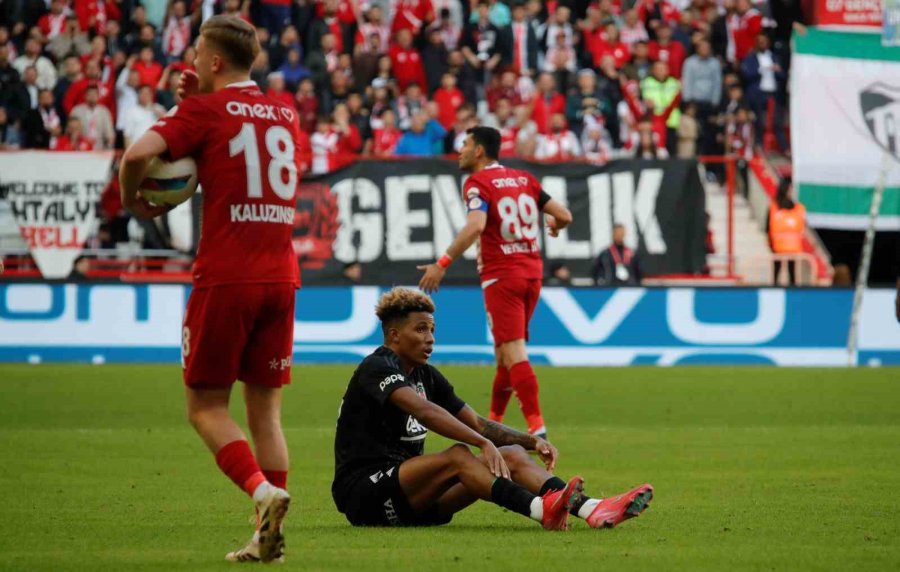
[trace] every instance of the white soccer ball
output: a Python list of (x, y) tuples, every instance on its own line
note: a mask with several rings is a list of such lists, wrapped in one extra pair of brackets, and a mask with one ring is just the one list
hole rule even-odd
[(139, 188), (142, 197), (153, 204), (174, 206), (186, 202), (197, 190), (197, 166), (193, 158), (187, 157), (171, 162), (155, 157), (150, 163), (145, 178)]

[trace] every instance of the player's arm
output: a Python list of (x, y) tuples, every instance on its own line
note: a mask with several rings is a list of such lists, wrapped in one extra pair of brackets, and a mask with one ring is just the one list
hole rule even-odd
[(457, 417), (461, 422), (470, 427), (498, 447), (513, 445), (518, 445), (529, 451), (536, 451), (550, 472), (554, 469), (558, 458), (558, 453), (555, 447), (545, 440), (530, 434), (518, 431), (502, 424), (485, 418), (479, 415), (470, 406), (466, 405), (458, 412)]
[(485, 227), (487, 220), (487, 210), (470, 209), (465, 224), (446, 251), (437, 262), (426, 265), (417, 266), (417, 269), (426, 271), (419, 283), (419, 288), (428, 293), (437, 291), (441, 281), (452, 261), (461, 256), (479, 238)]
[(134, 143), (125, 151), (120, 166), (119, 176), (123, 206), (133, 213), (136, 217), (150, 219), (166, 213), (172, 207), (152, 205), (137, 195), (140, 184), (144, 179), (150, 162), (153, 158), (167, 151), (167, 145), (163, 137), (153, 130), (148, 130)]
[(572, 222), (573, 218), (571, 211), (565, 206), (550, 197), (545, 191), (540, 190), (538, 205), (546, 215), (546, 223), (550, 231), (550, 235), (554, 237), (558, 236), (559, 232), (568, 226)]
[(412, 387), (406, 386), (395, 389), (390, 395), (389, 400), (398, 408), (412, 416), (428, 429), (446, 438), (480, 448), (489, 467), (495, 476), (510, 477), (509, 470), (503, 458), (492, 441), (455, 417), (442, 407), (422, 398)]

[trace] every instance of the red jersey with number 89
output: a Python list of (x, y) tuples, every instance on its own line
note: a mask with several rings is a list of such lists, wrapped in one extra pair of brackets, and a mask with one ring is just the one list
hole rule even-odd
[(464, 184), (463, 191), (468, 211), (479, 210), (487, 213), (487, 223), (480, 237), (479, 256), (480, 260), (479, 271), (482, 282), (502, 278), (516, 278), (541, 279), (543, 275), (543, 264), (538, 238), (541, 228), (540, 221), (541, 211), (538, 205), (541, 191), (540, 184), (531, 174), (494, 163), (469, 177)]
[(196, 161), (203, 198), (200, 239), (193, 271), (194, 287), (242, 283), (292, 283), (299, 286), (299, 270), (291, 239), (296, 205), (295, 194), (298, 185), (301, 145), (296, 111), (264, 95), (254, 82), (240, 82), (213, 93), (190, 96), (179, 104), (175, 113), (162, 119), (152, 127), (167, 143), (169, 156), (173, 161), (189, 155)]

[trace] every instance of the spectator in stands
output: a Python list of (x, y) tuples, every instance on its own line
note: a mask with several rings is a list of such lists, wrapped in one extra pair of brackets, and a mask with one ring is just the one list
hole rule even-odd
[(536, 85), (536, 92), (533, 101), (533, 106), (532, 117), (536, 124), (539, 133), (548, 133), (550, 125), (550, 119), (554, 113), (565, 113), (566, 102), (565, 97), (557, 92), (556, 88), (556, 84), (552, 75), (546, 72), (539, 75)]
[(404, 94), (397, 98), (395, 104), (395, 108), (397, 112), (399, 126), (401, 130), (407, 130), (410, 128), (412, 117), (419, 112), (424, 110), (428, 101), (422, 92), (420, 85), (414, 82), (408, 85)]
[(463, 95), (456, 85), (456, 76), (450, 73), (445, 73), (442, 78), (441, 88), (435, 91), (432, 98), (438, 106), (439, 110), (438, 120), (445, 129), (449, 129), (455, 120), (456, 110), (462, 105), (465, 100)]
[(300, 49), (297, 46), (288, 50), (286, 60), (276, 69), (287, 86), (285, 87), (292, 92), (296, 90), (302, 80), (312, 76), (312, 71), (301, 63)]
[(502, 72), (499, 78), (495, 75), (492, 79), (491, 84), (486, 91), (486, 97), (489, 111), (494, 110), (496, 103), (501, 99), (508, 99), (512, 105), (518, 105), (524, 102), (524, 98), (520, 86), (520, 79), (516, 72), (511, 69), (507, 69)]
[(478, 125), (478, 120), (474, 104), (470, 103), (466, 103), (457, 110), (456, 115), (456, 119), (451, 129), (446, 133), (442, 150), (436, 153), (444, 152), (448, 154), (457, 153), (462, 147), (469, 129)]
[(691, 103), (697, 107), (697, 120), (701, 130), (701, 137), (700, 152), (706, 154), (713, 154), (714, 138), (715, 133), (710, 121), (719, 106), (722, 92), (722, 79), (721, 64), (712, 55), (711, 43), (705, 39), (697, 43), (697, 52), (686, 60), (683, 71), (683, 84), (682, 99), (686, 104)]
[(669, 74), (669, 65), (663, 61), (657, 61), (653, 64), (651, 76), (643, 80), (640, 85), (641, 93), (644, 100), (653, 103), (652, 113), (656, 116), (663, 117), (668, 116), (665, 125), (666, 131), (663, 141), (669, 155), (673, 155), (677, 147), (677, 130), (680, 120), (681, 113), (678, 107), (681, 97), (681, 82)]
[[(192, 15), (188, 14), (184, 0), (175, 0), (170, 4), (168, 16), (162, 37), (162, 45), (164, 54), (168, 57), (168, 62), (177, 61), (191, 42)], [(193, 23), (199, 23), (200, 11), (196, 9), (193, 13)]]
[(169, 110), (173, 108), (176, 104), (176, 96), (178, 86), (182, 72), (175, 69), (169, 69), (164, 75), (157, 86), (156, 95), (156, 100), (164, 109)]
[(126, 148), (165, 115), (166, 111), (162, 106), (154, 102), (155, 89), (148, 85), (141, 85), (138, 92), (138, 104), (129, 108), (123, 115), (121, 128), (124, 136), (124, 144)]
[(577, 58), (575, 50), (566, 41), (566, 37), (564, 31), (559, 31), (554, 42), (546, 51), (544, 60), (543, 71), (554, 74), (558, 85), (563, 86), (568, 85), (568, 81), (569, 75), (574, 73), (577, 68)]
[[(593, 120), (585, 123), (580, 140), (583, 153), (585, 158), (592, 163), (600, 165), (606, 164), (612, 156), (612, 143), (611, 138), (602, 121)], [(590, 107), (585, 113), (591, 113)], [(589, 106), (591, 100), (586, 100)]]
[(268, 74), (272, 72), (271, 68), (268, 51), (263, 48), (260, 51), (251, 68), (250, 75), (250, 79), (257, 83), (261, 90), (267, 89), (267, 82)]
[(413, 35), (408, 29), (401, 29), (396, 36), (396, 44), (391, 46), (389, 53), (394, 75), (400, 90), (404, 91), (409, 84), (414, 82), (420, 85), (427, 85), (427, 81), (419, 52), (413, 45)]
[(490, 6), (487, 0), (478, 0), (477, 11), (473, 13), (473, 18), (464, 28), (461, 41), (461, 50), (469, 66), (477, 72), (475, 77), (479, 85), (483, 87), (489, 82), (491, 74), (505, 59), (501, 36), (501, 30), (489, 21), (489, 12)]
[[(282, 30), (278, 37), (278, 41), (270, 46), (268, 51), (270, 64), (276, 68), (286, 61), (288, 52), (293, 49), (297, 49), (299, 53), (302, 52), (298, 30), (293, 25), (289, 25)], [(321, 45), (321, 37), (319, 43), (314, 47), (319, 48)]]
[(759, 11), (754, 8), (750, 0), (735, 0), (735, 10), (729, 17), (727, 21), (730, 38), (728, 60), (734, 65), (740, 65), (753, 49), (756, 44), (757, 37), (761, 35), (762, 29), (762, 16)]
[[(508, 27), (511, 22), (511, 15), (509, 6), (504, 2), (497, 0), (489, 0), (489, 9), (488, 18), (491, 24), (492, 24), (498, 28)], [(473, 14), (470, 19), (476, 19)]]
[(60, 35), (65, 30), (67, 17), (71, 14), (71, 10), (69, 9), (65, 0), (51, 0), (49, 12), (40, 17), (37, 25), (48, 42)]
[(121, 26), (117, 20), (112, 20), (107, 23), (105, 37), (104, 35), (108, 53), (115, 57), (120, 57), (127, 58), (127, 54), (125, 45), (121, 35)]
[(267, 87), (265, 92), (267, 96), (272, 98), (280, 102), (289, 107), (293, 106), (294, 97), (292, 91), (288, 91), (286, 88), (285, 75), (280, 71), (276, 71), (270, 73), (267, 77)]
[(15, 124), (11, 121), (6, 108), (0, 105), (0, 151), (5, 150), (14, 150), (20, 148), (22, 142), (20, 133)]
[(534, 156), (538, 132), (537, 124), (532, 120), (530, 110), (527, 105), (520, 105), (514, 107), (513, 113), (514, 117), (514, 123), (512, 128), (516, 133), (516, 155), (522, 157), (529, 157)]
[(478, 101), (478, 84), (476, 78), (475, 70), (469, 66), (460, 50), (454, 50), (449, 53), (448, 58), (448, 71), (457, 76), (457, 84), (459, 88), (464, 94), (467, 101)]
[(37, 108), (30, 111), (26, 115), (22, 123), (24, 146), (30, 148), (49, 149), (52, 138), (59, 136), (62, 131), (60, 117), (55, 108), (53, 92), (48, 89), (39, 91), (39, 104)]
[(91, 141), (94, 149), (101, 150), (113, 149), (115, 141), (115, 133), (113, 120), (109, 108), (100, 103), (100, 91), (98, 85), (89, 85), (85, 92), (85, 102), (77, 105), (71, 110), (71, 116), (79, 119), (82, 125), (85, 138)]
[(503, 98), (497, 101), (494, 112), (487, 115), (482, 122), (482, 125), (497, 129), (501, 134), (500, 158), (516, 157), (516, 141), (518, 132), (513, 117), (513, 107), (511, 103), (508, 99)]
[(335, 105), (332, 113), (333, 125), (333, 129), (338, 137), (337, 151), (338, 155), (337, 160), (339, 167), (353, 162), (353, 157), (361, 153), (363, 146), (363, 141), (358, 128), (355, 123), (351, 121), (351, 116), (350, 111), (346, 103), (340, 102)]
[(592, 277), (597, 285), (614, 286), (635, 286), (640, 284), (642, 277), (638, 254), (625, 245), (626, 231), (624, 225), (616, 223), (613, 227), (612, 244), (598, 256), (592, 268)]
[(430, 119), (424, 111), (420, 111), (412, 117), (410, 130), (403, 134), (398, 143), (396, 149), (396, 155), (421, 156), (430, 156), (435, 154), (435, 145), (445, 138), (447, 131), (436, 120)]
[[(125, 66), (121, 71), (116, 81), (115, 91), (116, 95), (116, 109), (117, 111), (116, 124), (117, 129), (122, 130), (122, 118), (128, 111), (131, 108), (138, 105), (138, 89), (141, 84), (140, 74), (135, 70), (131, 68), (136, 60), (136, 56), (130, 56)], [(161, 78), (161, 82), (166, 78)]]
[(632, 154), (635, 158), (648, 160), (657, 159), (668, 159), (670, 155), (664, 145), (662, 145), (657, 131), (654, 129), (650, 118), (646, 116), (638, 122), (635, 136), (637, 140), (631, 149)]
[(639, 42), (649, 42), (649, 37), (647, 31), (643, 22), (639, 19), (637, 9), (631, 8), (624, 13), (624, 21), (620, 30), (620, 40), (630, 47)]
[(147, 85), (156, 86), (162, 76), (164, 68), (155, 58), (154, 51), (150, 46), (145, 46), (140, 49), (138, 60), (132, 64), (132, 68), (139, 72), (141, 85)]
[[(353, 58), (353, 75), (358, 86), (370, 85), (372, 81), (377, 75), (379, 59), (385, 57), (384, 48), (379, 35), (373, 33), (368, 36), (367, 41), (368, 49), (365, 51), (358, 51)], [(386, 61), (390, 62), (389, 57)]]
[(620, 37), (618, 28), (615, 23), (610, 23), (605, 26), (604, 39), (600, 39), (593, 44), (592, 59), (594, 66), (600, 67), (602, 61), (605, 56), (609, 55), (613, 57), (614, 64), (617, 69), (621, 69), (631, 58), (631, 51), (629, 45), (623, 42)]
[(656, 29), (657, 39), (652, 41), (648, 44), (648, 50), (649, 56), (652, 61), (661, 61), (668, 64), (671, 76), (677, 79), (681, 78), (683, 64), (687, 54), (684, 46), (680, 43), (672, 39), (673, 31), (669, 25), (662, 25)]
[(697, 154), (697, 141), (699, 137), (700, 127), (697, 116), (697, 104), (693, 103), (688, 103), (685, 107), (678, 130), (677, 158), (686, 159), (694, 158)]
[(89, 151), (93, 149), (93, 143), (88, 139), (84, 137), (82, 124), (79, 118), (75, 116), (70, 116), (67, 122), (65, 133), (59, 137), (51, 139), (50, 150), (61, 151)]
[[(449, 0), (442, 0), (447, 4), (438, 12), (438, 17), (427, 29), (426, 36), (431, 37), (432, 34), (437, 33), (440, 40), (447, 50), (452, 50), (457, 48), (461, 37), (462, 29), (462, 18), (460, 2)], [(454, 7), (458, 13), (458, 17), (453, 17), (451, 7)]]
[[(805, 206), (791, 199), (791, 182), (785, 178), (780, 184), (774, 200), (770, 206), (768, 225), (771, 249), (777, 255), (795, 255), (803, 252), (803, 241), (805, 229)], [(796, 260), (792, 258), (787, 261), (787, 267), (790, 285), (796, 285)], [(774, 284), (778, 284), (783, 260), (775, 259), (774, 264)]]
[(427, 38), (427, 42), (422, 51), (422, 60), (427, 82), (426, 89), (427, 93), (432, 94), (441, 86), (443, 75), (447, 73), (449, 69), (449, 51), (439, 30), (431, 29), (428, 33)]
[(425, 0), (395, 0), (393, 4), (394, 6), (394, 15), (392, 25), (392, 32), (395, 33), (401, 30), (409, 31), (413, 35), (418, 35), (422, 28), (427, 26), (434, 20), (435, 14), (432, 2)]
[(506, 52), (510, 54), (512, 59), (511, 63), (513, 71), (521, 75), (534, 75), (538, 67), (538, 57), (540, 50), (536, 33), (534, 27), (529, 25), (525, 5), (521, 0), (513, 4), (511, 16), (512, 20), (510, 31), (506, 34), (506, 40), (512, 44), (506, 48)]
[(371, 144), (371, 149), (372, 155), (379, 158), (384, 157), (393, 157), (396, 153), (396, 148), (403, 134), (396, 126), (396, 116), (392, 109), (387, 108), (382, 111), (380, 118), (380, 127), (373, 130), (373, 136)]
[(371, 125), (373, 129), (380, 127), (379, 118), (383, 110), (388, 108), (393, 109), (393, 104), (391, 97), (390, 85), (388, 81), (383, 78), (377, 78), (372, 82), (371, 99), (369, 106), (372, 120)]
[[(694, 33), (698, 31), (694, 24), (695, 22), (695, 12), (691, 9), (686, 9), (681, 12), (679, 23), (672, 28), (672, 40), (681, 44), (685, 51), (685, 55), (694, 51)], [(704, 38), (706, 33), (700, 32)]]
[(649, 57), (649, 47), (647, 42), (640, 41), (633, 45), (631, 53), (631, 58), (628, 63), (622, 69), (623, 73), (636, 76), (640, 81), (650, 76), (650, 71), (653, 63)]
[(66, 20), (65, 26), (64, 30), (53, 38), (48, 45), (48, 51), (59, 61), (71, 55), (80, 56), (90, 51), (90, 46), (87, 34), (80, 29), (77, 17), (73, 15), (69, 15)]
[(35, 67), (37, 72), (37, 80), (36, 84), (39, 89), (51, 89), (55, 86), (57, 79), (57, 72), (55, 67), (51, 61), (46, 57), (41, 55), (42, 47), (40, 43), (37, 39), (29, 38), (25, 44), (25, 53), (20, 56), (14, 61), (13, 66), (23, 77), (28, 67)]
[(539, 160), (554, 161), (568, 161), (581, 156), (582, 152), (578, 137), (568, 128), (564, 113), (559, 112), (552, 114), (549, 133), (538, 135), (535, 153), (535, 158)]
[(292, 2), (289, 0), (260, 0), (260, 14), (262, 26), (266, 28), (272, 36), (276, 36), (280, 30), (286, 26), (289, 22)]
[(559, 3), (548, 18), (545, 31), (543, 35), (543, 44), (545, 48), (550, 46), (558, 38), (560, 31), (564, 34), (566, 46), (572, 48), (575, 44), (575, 30), (571, 23), (571, 9), (565, 4)]
[(5, 108), (9, 122), (14, 124), (25, 114), (30, 107), (28, 95), (21, 81), (20, 75), (10, 62), (8, 45), (0, 45), (0, 106)]
[(594, 102), (594, 107), (599, 108), (599, 103), (603, 96), (597, 84), (597, 78), (595, 73), (589, 68), (584, 68), (578, 72), (576, 86), (571, 89), (567, 98), (566, 109), (566, 116), (569, 124), (575, 132), (580, 134), (583, 126), (585, 106), (584, 103), (587, 100)]
[(754, 128), (749, 111), (743, 107), (739, 107), (734, 113), (728, 116), (725, 133), (726, 143), (726, 153), (734, 155), (737, 159), (737, 164), (739, 189), (745, 197), (748, 191), (748, 165), (754, 154), (755, 144)]
[(328, 77), (330, 73), (334, 72), (338, 65), (339, 53), (336, 47), (336, 38), (334, 34), (329, 33), (322, 36), (320, 42), (320, 49), (308, 53), (306, 59), (306, 66), (309, 70), (314, 83), (318, 92), (324, 91), (329, 83)]
[(785, 73), (776, 54), (771, 51), (769, 38), (765, 35), (761, 34), (756, 37), (756, 48), (741, 62), (741, 74), (747, 87), (746, 92), (747, 101), (756, 116), (756, 132), (760, 134), (766, 133), (766, 126), (770, 120), (779, 146), (784, 153), (789, 151), (783, 127), (783, 110), (778, 95), (785, 78)]
[(680, 18), (679, 11), (667, 0), (639, 0), (635, 5), (637, 10), (638, 20), (642, 22), (650, 35), (651, 39), (656, 37), (658, 29), (665, 26), (671, 26), (677, 24)]
[(40, 90), (37, 84), (38, 78), (38, 74), (37, 70), (34, 66), (30, 66), (25, 69), (22, 80), (22, 87), (27, 97), (27, 106), (20, 117), (20, 119), (26, 115), (29, 111), (37, 108), (38, 104), (38, 95)]
[[(371, 2), (365, 10), (361, 9), (358, 3), (354, 2), (353, 7), (356, 15), (357, 27), (354, 44), (354, 54), (370, 53), (375, 49), (377, 54), (382, 52), (381, 48), (388, 45), (390, 41), (390, 27), (384, 20), (382, 6)], [(377, 37), (377, 42), (372, 41), (373, 36)]]

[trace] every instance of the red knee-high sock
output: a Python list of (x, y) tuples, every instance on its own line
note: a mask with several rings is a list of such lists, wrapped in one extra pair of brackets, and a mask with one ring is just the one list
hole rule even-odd
[(274, 486), (282, 489), (286, 489), (288, 471), (272, 470), (263, 469), (263, 473), (267, 481)]
[(530, 432), (536, 432), (545, 427), (541, 412), (538, 397), (538, 384), (536, 376), (529, 362), (524, 361), (514, 364), (509, 370), (510, 381), (518, 399)]
[(513, 390), (510, 381), (509, 370), (505, 367), (498, 365), (493, 383), (489, 419), (501, 423)]
[(239, 487), (252, 496), (257, 487), (267, 480), (260, 468), (247, 441), (243, 440), (236, 440), (222, 447), (216, 454), (216, 461), (221, 470)]

